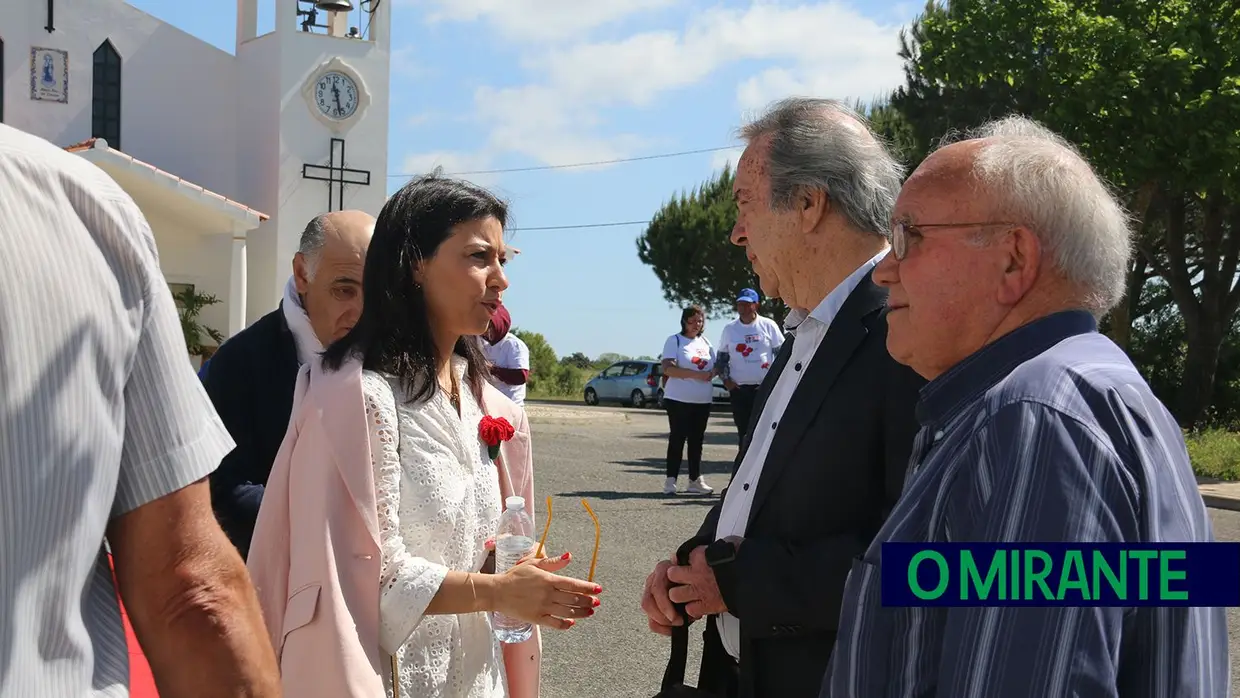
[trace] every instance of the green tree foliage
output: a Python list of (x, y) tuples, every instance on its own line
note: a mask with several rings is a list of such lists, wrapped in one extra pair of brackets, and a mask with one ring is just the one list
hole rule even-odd
[(736, 295), (742, 287), (757, 287), (757, 280), (742, 248), (733, 245), (729, 239), (736, 220), (736, 211), (732, 193), (734, 176), (731, 168), (726, 167), (721, 173), (690, 192), (682, 193), (669, 201), (654, 215), (646, 230), (637, 240), (639, 259), (651, 267), (661, 283), (665, 299), (674, 306), (701, 305), (711, 316), (727, 312), (735, 305)]
[[(1130, 271), (1129, 290), (1139, 290), (1155, 276), (1164, 282), (1185, 328), (1186, 353), (1173, 407), (1183, 424), (1196, 424), (1206, 416), (1225, 339), (1240, 304), (1237, 264), (1240, 259), (1240, 15), (1232, 4), (1198, 0), (956, 0), (948, 4), (931, 3), (902, 39), (907, 83), (893, 95), (892, 104), (908, 120), (915, 164), (945, 133), (1014, 112), (1029, 115), (1075, 142), (1100, 172), (1123, 193), (1137, 222), (1140, 257)], [(1140, 317), (1134, 296), (1111, 319), (1112, 335), (1125, 346)]]
[(582, 369), (587, 369), (591, 368), (593, 364), (592, 360), (583, 353), (579, 352), (575, 352), (573, 355), (560, 358), (560, 364), (572, 366)]
[(531, 397), (548, 396), (578, 396), (582, 394), (585, 382), (595, 372), (592, 368), (590, 359), (579, 352), (558, 360), (556, 353), (544, 336), (540, 333), (515, 328), (511, 331), (526, 343), (530, 353), (530, 377), (526, 387)]
[(555, 352), (542, 334), (514, 328), (510, 330), (527, 345), (530, 355), (530, 374), (526, 389), (531, 392), (547, 391), (554, 385), (556, 372), (559, 363)]

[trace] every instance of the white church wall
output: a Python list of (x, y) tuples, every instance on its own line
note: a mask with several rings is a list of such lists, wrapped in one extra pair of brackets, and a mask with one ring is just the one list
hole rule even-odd
[(155, 237), (160, 257), (160, 265), (168, 284), (193, 284), (196, 292), (214, 295), (221, 302), (203, 310), (200, 316), (200, 323), (228, 334), (228, 306), (231, 301), (230, 292), (231, 234), (227, 231), (194, 225), (194, 219), (179, 211), (171, 210), (144, 198), (141, 202), (144, 213)]
[[(55, 5), (55, 32), (46, 32), (46, 5), (42, 2), (7, 2), (0, 34), (4, 41), (4, 122), (65, 147), (91, 137), (93, 53), (105, 40), (110, 40), (122, 59), (121, 151), (229, 197), (246, 201), (236, 182), (236, 123), (232, 109), (237, 77), (233, 57), (119, 0), (79, 0)], [(68, 103), (30, 99), (30, 52), (32, 47), (58, 49), (68, 52)]]
[[(239, 149), (241, 170), (263, 179), (262, 192), (249, 204), (271, 215), (271, 219), (249, 235), (248, 260), (250, 266), (247, 320), (251, 322), (278, 305), (302, 231), (309, 220), (328, 209), (328, 183), (303, 178), (303, 164), (324, 165), (329, 162), (331, 137), (344, 138), (346, 166), (370, 172), (370, 186), (345, 185), (343, 207), (361, 209), (376, 216), (386, 198), (389, 70), (388, 28), (391, 2), (383, 2), (371, 28), (376, 40), (361, 40), (299, 31), (296, 26), (296, 0), (277, 0), (276, 32), (243, 42), (238, 52), (240, 74), (265, 85), (272, 65), (268, 40), (278, 41), (278, 87), (269, 98), (269, 105), (278, 109), (278, 153), (273, 155), (266, 146)], [(357, 118), (344, 133), (335, 133), (312, 114), (301, 90), (322, 64), (337, 57), (358, 73), (371, 100), (364, 114)], [(265, 115), (267, 108), (255, 108)]]
[(248, 204), (272, 216), (247, 235), (246, 251), (248, 271), (246, 322), (251, 323), (275, 307), (289, 268), (289, 260), (278, 259), (276, 221), (279, 215), (278, 176), (280, 157), (280, 46), (278, 34), (271, 33), (243, 42), (237, 46), (237, 69), (239, 93), (250, 98), (236, 100), (239, 166), (237, 173), (238, 186), (246, 192)]

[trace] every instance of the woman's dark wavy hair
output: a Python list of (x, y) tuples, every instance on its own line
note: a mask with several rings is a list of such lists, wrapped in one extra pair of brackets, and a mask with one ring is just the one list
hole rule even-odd
[[(440, 388), (435, 372), (436, 351), (423, 289), (414, 282), (414, 273), (421, 261), (433, 258), (442, 243), (458, 224), (494, 216), (503, 227), (507, 225), (508, 205), (488, 191), (469, 182), (445, 177), (438, 170), (407, 183), (385, 203), (378, 217), (365, 261), (363, 281), (363, 308), (357, 323), (345, 336), (330, 345), (323, 354), (323, 366), (335, 372), (350, 358), (360, 357), (364, 368), (397, 376), (411, 402), (430, 399)], [(457, 342), (453, 352), (467, 361), (466, 379), (479, 400), (486, 374), (485, 358), (474, 338), (466, 335)]]

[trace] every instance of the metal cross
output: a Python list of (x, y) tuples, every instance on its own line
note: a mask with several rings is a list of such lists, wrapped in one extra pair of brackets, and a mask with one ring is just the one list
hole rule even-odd
[(324, 165), (303, 164), (303, 178), (328, 182), (328, 212), (343, 210), (344, 185), (348, 184), (353, 185), (370, 186), (371, 171), (345, 167), (345, 140), (331, 137), (329, 163)]

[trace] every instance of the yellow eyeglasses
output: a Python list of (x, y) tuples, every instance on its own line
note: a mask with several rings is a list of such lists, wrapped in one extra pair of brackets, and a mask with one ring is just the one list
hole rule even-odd
[[(595, 574), (601, 538), (601, 528), (599, 519), (584, 497), (580, 502), (593, 521), (595, 532), (595, 541), (587, 581), (592, 582)], [(552, 499), (550, 495), (546, 499), (547, 515), (544, 529), (535, 554), (536, 559), (542, 557), (546, 539), (548, 535), (552, 519)]]

